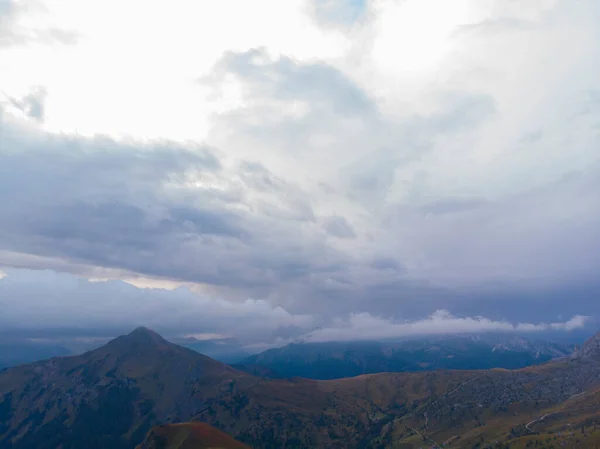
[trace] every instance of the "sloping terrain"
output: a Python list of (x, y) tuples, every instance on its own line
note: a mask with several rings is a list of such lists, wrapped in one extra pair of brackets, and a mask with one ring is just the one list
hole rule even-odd
[(414, 373), (386, 373), (326, 381), (302, 379), (270, 380), (246, 374), (188, 349), (169, 343), (148, 329), (139, 329), (128, 335), (115, 339), (103, 347), (80, 356), (58, 358), (10, 369), (0, 373), (0, 447), (17, 449), (134, 448), (154, 425), (202, 420), (253, 448), (416, 448), (445, 441), (452, 448), (486, 447), (491, 442), (519, 438), (525, 425), (576, 396), (588, 393), (600, 384), (600, 365), (593, 351), (583, 351), (583, 356), (515, 371), (500, 369), (476, 371), (441, 371)]
[[(592, 385), (598, 385), (600, 372), (596, 364), (567, 362), (560, 364), (550, 364), (533, 369), (514, 371), (495, 370), (483, 371), (447, 393), (424, 403), (413, 412), (394, 420), (382, 437), (385, 444), (402, 444), (407, 448), (419, 448), (426, 442), (452, 448), (496, 447), (496, 443), (509, 444), (512, 448), (519, 438), (533, 435), (538, 429), (527, 430), (527, 424), (551, 412), (568, 406), (568, 401), (575, 397), (589, 395), (593, 389)], [(600, 407), (594, 406), (588, 411), (592, 414), (600, 417)]]
[(142, 440), (151, 427), (158, 424), (187, 421), (195, 419), (209, 423), (255, 447), (356, 447), (364, 438), (361, 432), (367, 428), (373, 408), (367, 399), (334, 392), (329, 385), (306, 380), (270, 381), (251, 376), (190, 350), (170, 343), (148, 329), (139, 329), (126, 336), (120, 337), (97, 349), (80, 356), (57, 358), (13, 368), (0, 373), (0, 447), (19, 449), (132, 448)]
[(194, 423), (171, 424), (154, 427), (148, 434), (143, 442), (135, 449), (250, 449), (250, 447), (234, 439), (225, 433), (205, 423), (193, 422)]
[(191, 350), (168, 343), (156, 334), (146, 329), (139, 329), (126, 336), (120, 337), (97, 349), (79, 356), (58, 358), (13, 368), (0, 373), (0, 448), (10, 443), (16, 448), (55, 448), (62, 443), (65, 449), (82, 447), (97, 448), (131, 448), (133, 440), (138, 444), (153, 424), (174, 421), (186, 421), (207, 407), (207, 399), (216, 397), (233, 382), (256, 382), (253, 378)]
[(483, 337), (459, 336), (459, 337), (413, 340), (398, 342), (297, 343), (280, 348), (274, 348), (247, 358), (234, 367), (254, 375), (262, 375), (273, 378), (300, 377), (327, 380), (384, 372), (428, 371), (442, 369), (459, 369), (466, 370), (500, 368), (516, 369), (546, 362), (556, 358), (570, 356), (574, 349), (573, 345), (555, 343), (539, 342), (518, 337), (487, 336)]

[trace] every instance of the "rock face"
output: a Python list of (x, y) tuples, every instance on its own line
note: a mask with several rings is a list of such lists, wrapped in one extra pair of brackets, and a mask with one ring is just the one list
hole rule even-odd
[(599, 332), (587, 340), (581, 348), (575, 352), (572, 356), (573, 359), (589, 359), (600, 360), (600, 332)]
[(234, 439), (225, 433), (205, 423), (195, 422), (197, 423), (189, 423), (162, 425), (153, 428), (146, 437), (143, 443), (139, 445), (136, 449), (251, 449), (250, 447)]

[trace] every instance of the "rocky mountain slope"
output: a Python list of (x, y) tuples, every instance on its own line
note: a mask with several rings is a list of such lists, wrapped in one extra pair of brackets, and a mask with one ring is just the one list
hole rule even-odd
[(574, 359), (596, 359), (600, 360), (600, 332), (587, 340), (583, 346), (573, 353), (572, 357)]
[(252, 376), (189, 350), (167, 342), (147, 329), (139, 329), (128, 335), (115, 339), (103, 347), (80, 356), (58, 358), (10, 369), (0, 373), (0, 447), (17, 449), (134, 448), (154, 425), (194, 420), (210, 424), (253, 448), (416, 448), (444, 441), (452, 442), (447, 447), (462, 448), (481, 447), (491, 441), (517, 438), (523, 426), (547, 411), (561, 406), (576, 395), (586, 395), (600, 384), (600, 364), (593, 354), (514, 371), (499, 369), (476, 371), (444, 371), (409, 373), (386, 373), (327, 381), (302, 379), (272, 380)]
[(515, 369), (545, 362), (557, 358), (569, 356), (574, 350), (574, 345), (540, 342), (519, 337), (493, 336), (464, 336), (394, 342), (298, 343), (273, 349), (251, 356), (234, 366), (239, 369), (255, 375), (274, 378), (301, 377), (326, 380), (384, 372), (427, 371), (441, 369), (483, 369), (500, 368)]

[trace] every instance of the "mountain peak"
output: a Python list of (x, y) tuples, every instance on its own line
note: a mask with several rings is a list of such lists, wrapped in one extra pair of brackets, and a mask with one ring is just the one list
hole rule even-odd
[(164, 338), (154, 331), (146, 327), (138, 327), (132, 331), (132, 332), (125, 336), (126, 339), (131, 340), (137, 342), (141, 344), (149, 344), (160, 345), (168, 343)]
[(149, 349), (164, 348), (171, 346), (166, 340), (157, 333), (145, 327), (139, 327), (128, 334), (119, 337), (109, 342), (107, 346), (113, 349), (127, 350), (127, 348), (139, 350), (145, 348)]
[(128, 336), (133, 337), (150, 337), (154, 338), (159, 337), (157, 338), (163, 339), (162, 338), (159, 334), (152, 330), (146, 327), (142, 326), (141, 326), (139, 327), (138, 327), (128, 334)]

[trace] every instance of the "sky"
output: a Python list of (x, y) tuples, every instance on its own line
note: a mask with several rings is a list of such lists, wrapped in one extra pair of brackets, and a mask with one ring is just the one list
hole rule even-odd
[(426, 334), (497, 331), (520, 332), (595, 330), (600, 312), (600, 26), (600, 4), (595, 0), (253, 0), (147, 2), (139, 0), (0, 0), (0, 330), (26, 335), (117, 335), (141, 324), (169, 335), (231, 336), (254, 348), (285, 344), (293, 340), (318, 341), (389, 338)]

